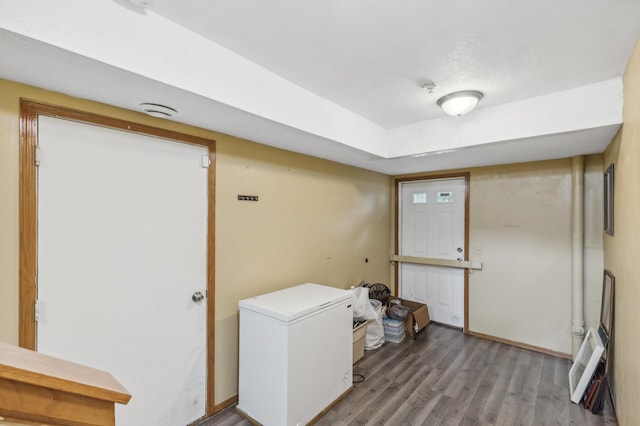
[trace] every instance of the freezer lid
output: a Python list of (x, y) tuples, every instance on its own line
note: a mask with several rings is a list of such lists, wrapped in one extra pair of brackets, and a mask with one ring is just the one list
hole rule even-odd
[(289, 322), (323, 308), (352, 298), (352, 290), (344, 290), (312, 283), (308, 283), (238, 301), (240, 310), (245, 310), (254, 312), (265, 315), (284, 322)]

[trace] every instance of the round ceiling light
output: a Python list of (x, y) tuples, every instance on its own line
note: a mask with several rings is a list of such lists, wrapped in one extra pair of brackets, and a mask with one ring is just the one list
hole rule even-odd
[(175, 116), (179, 112), (175, 109), (164, 105), (153, 103), (141, 103), (140, 106), (143, 112), (154, 117), (165, 118), (170, 118)]
[(469, 91), (461, 91), (448, 94), (438, 99), (437, 103), (443, 110), (446, 114), (454, 116), (461, 116), (466, 114), (473, 110), (477, 104), (483, 97), (483, 92), (475, 91), (467, 90)]

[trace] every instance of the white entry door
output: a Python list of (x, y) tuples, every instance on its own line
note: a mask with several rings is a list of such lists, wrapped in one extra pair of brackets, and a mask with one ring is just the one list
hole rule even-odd
[[(399, 186), (399, 255), (435, 259), (464, 259), (465, 235), (465, 195), (466, 191), (464, 178), (401, 182)], [(464, 327), (464, 270), (455, 268), (406, 263), (400, 263), (399, 274), (399, 287), (400, 297), (424, 303), (428, 306), (430, 318), (434, 321), (458, 327)]]
[(116, 404), (116, 421), (119, 426), (159, 425), (185, 425), (204, 416), (206, 407), (206, 300), (195, 302), (191, 296), (196, 292), (207, 293), (207, 171), (201, 158), (208, 154), (208, 148), (75, 122), (40, 116), (39, 124), (40, 165), (38, 169), (38, 294), (37, 351), (110, 372), (133, 395), (128, 405)]

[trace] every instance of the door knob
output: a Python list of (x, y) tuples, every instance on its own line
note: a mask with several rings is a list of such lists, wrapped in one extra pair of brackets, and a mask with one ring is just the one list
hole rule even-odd
[(192, 296), (192, 300), (195, 302), (199, 302), (203, 300), (205, 296), (199, 291), (196, 291)]
[(458, 253), (460, 253), (464, 250), (462, 248), (458, 247), (457, 250)]

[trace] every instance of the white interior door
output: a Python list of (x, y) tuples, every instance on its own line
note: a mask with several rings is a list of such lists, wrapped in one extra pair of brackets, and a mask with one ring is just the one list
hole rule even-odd
[(38, 304), (37, 347), (38, 351), (107, 371), (120, 381), (133, 396), (127, 406), (116, 404), (116, 421), (119, 426), (160, 425), (184, 425), (204, 416), (206, 407), (206, 300), (195, 303), (191, 296), (198, 291), (206, 295), (207, 281), (207, 169), (202, 167), (202, 157), (207, 155), (208, 148), (80, 123), (40, 116), (39, 123), (40, 166), (38, 170)]
[[(399, 255), (404, 256), (441, 259), (464, 259), (465, 235), (465, 178), (460, 178), (404, 182), (400, 183), (399, 230)], [(399, 274), (399, 287), (400, 297), (427, 304), (431, 320), (458, 327), (464, 327), (464, 273), (462, 269), (405, 263), (400, 263)]]

